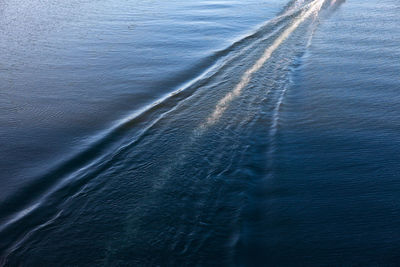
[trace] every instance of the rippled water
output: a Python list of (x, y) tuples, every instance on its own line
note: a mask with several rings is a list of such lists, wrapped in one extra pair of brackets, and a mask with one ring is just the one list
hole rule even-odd
[(0, 5), (0, 158), (0, 265), (137, 265), (141, 266), (220, 265), (247, 266), (318, 265), (395, 265), (400, 259), (399, 149), (400, 87), (400, 5), (397, 0), (369, 1), (318, 0), (268, 1), (110, 1), (75, 0), (64, 2), (7, 0)]

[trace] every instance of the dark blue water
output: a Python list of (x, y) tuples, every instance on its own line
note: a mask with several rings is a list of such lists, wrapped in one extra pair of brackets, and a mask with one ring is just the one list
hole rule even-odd
[(241, 1), (113, 1), (109, 0), (37, 1), (6, 0), (0, 7), (0, 265), (45, 266), (69, 265), (86, 266), (329, 266), (333, 265), (396, 266), (400, 261), (400, 135), (400, 4), (397, 0), (369, 1), (309, 0)]

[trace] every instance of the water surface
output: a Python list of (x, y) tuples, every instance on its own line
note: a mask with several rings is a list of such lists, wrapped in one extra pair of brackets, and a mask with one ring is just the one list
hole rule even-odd
[(399, 4), (396, 0), (372, 1), (217, 1), (82, 1), (58, 2), (9, 0), (1, 6), (0, 29), (1, 127), (0, 263), (7, 265), (206, 265), (260, 266), (305, 265), (394, 265), (398, 260), (400, 209), (398, 201), (399, 124), (400, 54)]

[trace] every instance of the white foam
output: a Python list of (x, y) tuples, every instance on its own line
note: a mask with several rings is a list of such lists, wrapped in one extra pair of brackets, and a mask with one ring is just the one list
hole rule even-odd
[(238, 84), (234, 88), (231, 92), (227, 93), (217, 104), (212, 114), (207, 118), (205, 123), (200, 126), (201, 129), (205, 129), (217, 122), (233, 100), (240, 95), (243, 89), (247, 86), (251, 79), (252, 75), (260, 69), (266, 62), (270, 58), (274, 51), (278, 49), (281, 44), (309, 17), (314, 13), (319, 12), (325, 0), (315, 0), (311, 5), (307, 6), (308, 8), (302, 12), (282, 34), (267, 48), (265, 50), (261, 57), (256, 61), (254, 65), (244, 72)]

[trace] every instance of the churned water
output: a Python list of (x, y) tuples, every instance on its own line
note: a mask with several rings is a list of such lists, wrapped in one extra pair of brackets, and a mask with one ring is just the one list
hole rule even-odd
[(91, 266), (95, 265), (120, 266), (394, 266), (400, 262), (400, 3), (396, 0), (329, 0), (169, 1), (75, 0), (69, 1), (5, 0), (0, 6), (0, 266)]

